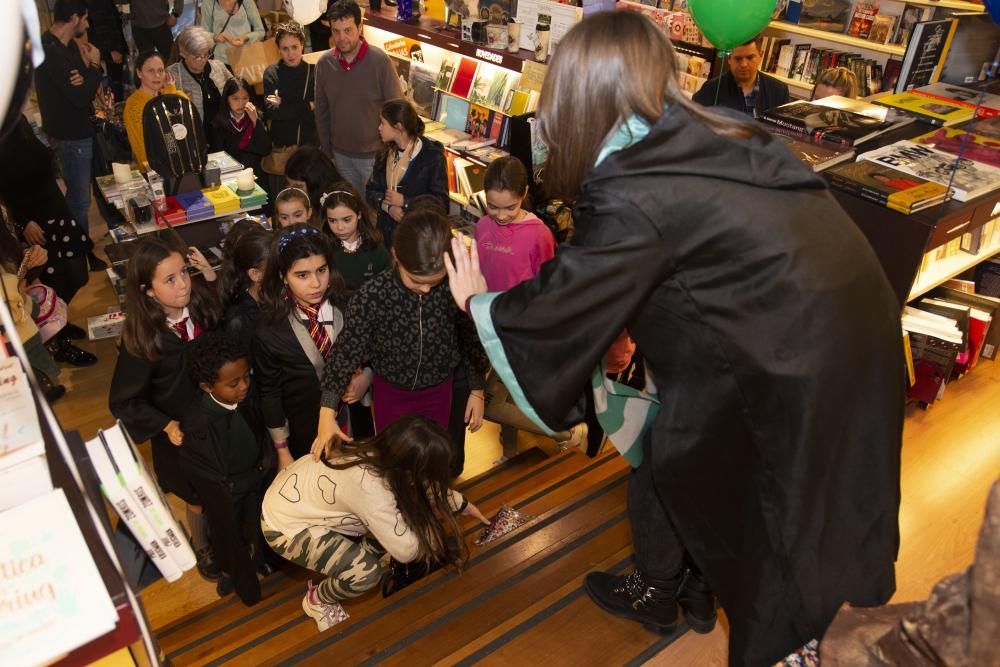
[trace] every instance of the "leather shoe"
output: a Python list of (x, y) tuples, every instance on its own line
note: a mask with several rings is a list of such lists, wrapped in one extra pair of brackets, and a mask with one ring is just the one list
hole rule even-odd
[(63, 385), (54, 383), (48, 375), (36, 369), (35, 372), (36, 378), (46, 400), (51, 404), (63, 397), (66, 393), (66, 389)]
[(63, 363), (67, 363), (79, 367), (85, 367), (95, 365), (98, 360), (96, 356), (77, 347), (71, 343), (69, 339), (53, 339), (49, 344), (49, 350), (56, 362)]
[(196, 563), (199, 574), (205, 579), (209, 581), (219, 581), (223, 574), (221, 568), (214, 558), (214, 555), (209, 547), (196, 552), (197, 563)]
[(87, 339), (87, 332), (80, 327), (72, 323), (67, 322), (58, 334), (65, 338), (72, 340), (83, 340)]

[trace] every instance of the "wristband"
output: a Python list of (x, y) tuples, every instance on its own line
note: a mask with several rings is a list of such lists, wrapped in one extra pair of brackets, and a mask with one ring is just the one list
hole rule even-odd
[(273, 443), (273, 445), (274, 449), (278, 450), (283, 449), (287, 449), (288, 447), (288, 443), (287, 439), (282, 441)]

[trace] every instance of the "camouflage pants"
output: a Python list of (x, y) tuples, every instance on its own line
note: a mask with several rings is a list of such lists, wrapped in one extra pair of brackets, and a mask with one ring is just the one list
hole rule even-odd
[(385, 553), (379, 544), (365, 537), (356, 540), (331, 530), (317, 538), (306, 529), (291, 538), (272, 529), (262, 520), (261, 525), (264, 537), (273, 550), (287, 560), (307, 569), (327, 575), (319, 585), (317, 593), (320, 600), (326, 603), (357, 597), (377, 586), (381, 580), (382, 570), (379, 559)]

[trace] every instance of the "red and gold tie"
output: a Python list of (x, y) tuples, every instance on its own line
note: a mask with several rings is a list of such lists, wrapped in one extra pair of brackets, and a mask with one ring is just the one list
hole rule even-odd
[(187, 327), (188, 317), (185, 317), (173, 325), (174, 330), (180, 335), (182, 341), (187, 342), (197, 337), (201, 333), (201, 329), (197, 323), (193, 322), (193, 336), (189, 336)]
[(319, 320), (319, 308), (296, 303), (297, 308), (307, 318), (307, 328), (310, 336), (320, 353), (324, 359), (328, 358), (333, 346), (333, 343), (324, 325)]

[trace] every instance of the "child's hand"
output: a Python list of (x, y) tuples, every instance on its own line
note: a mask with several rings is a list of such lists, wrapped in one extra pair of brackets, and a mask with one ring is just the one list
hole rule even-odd
[(292, 464), (294, 460), (288, 448), (284, 447), (276, 450), (277, 458), (277, 469), (279, 472)]
[(464, 236), (452, 238), (452, 255), (444, 254), (444, 260), (449, 280), (449, 287), (456, 303), (461, 310), (465, 311), (468, 300), (473, 296), (487, 291), (486, 282), (480, 270), (479, 260), (476, 243), (472, 242), (470, 247), (466, 247), (466, 240)]
[(198, 248), (194, 246), (189, 247), (188, 261), (190, 265), (199, 271), (207, 282), (214, 282), (216, 278), (216, 272)]
[(324, 453), (329, 454), (333, 446), (340, 442), (352, 442), (352, 439), (341, 431), (336, 419), (336, 410), (321, 406), (316, 438), (312, 444), (310, 452), (313, 460), (318, 462)]
[(346, 403), (353, 404), (361, 400), (367, 391), (370, 384), (368, 379), (361, 369), (357, 369), (349, 385), (347, 390), (341, 398)]
[(464, 420), (468, 427), (470, 432), (476, 432), (481, 428), (485, 409), (485, 399), (483, 390), (473, 390), (468, 397)]
[(247, 102), (245, 106), (245, 111), (250, 119), (251, 123), (255, 126), (258, 120), (258, 113), (256, 107), (251, 102)]
[(171, 420), (163, 430), (167, 435), (171, 443), (176, 446), (182, 445), (183, 441), (183, 433), (180, 428), (179, 422), (175, 420)]
[(468, 502), (461, 514), (465, 516), (470, 516), (476, 519), (482, 523), (488, 525), (491, 523), (472, 502)]

